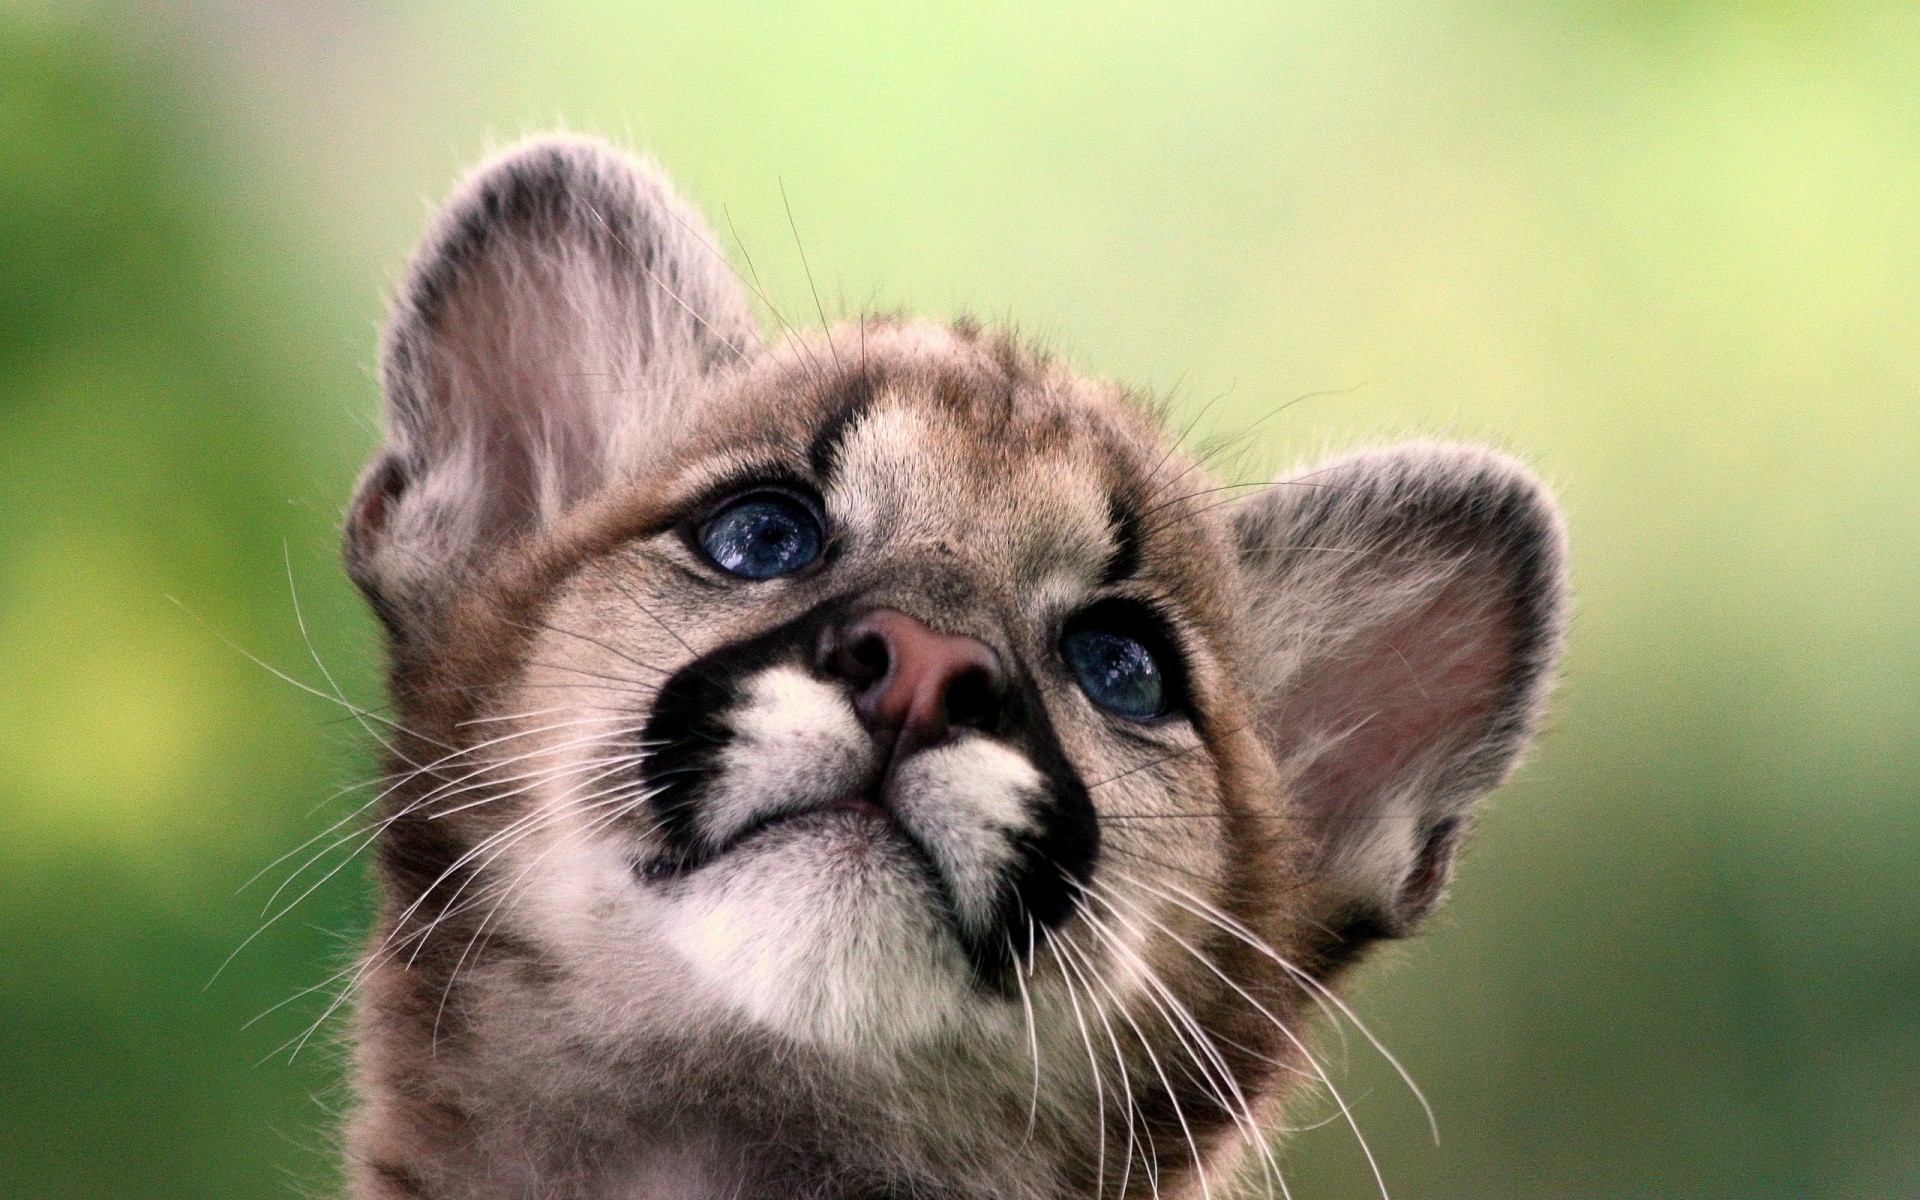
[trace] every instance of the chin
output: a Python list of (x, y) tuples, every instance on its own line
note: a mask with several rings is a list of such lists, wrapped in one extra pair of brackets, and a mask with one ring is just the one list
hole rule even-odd
[(706, 991), (756, 1025), (812, 1047), (865, 1052), (927, 1044), (959, 1030), (982, 999), (972, 986), (968, 962), (952, 932), (951, 917), (924, 858), (896, 826), (861, 811), (827, 810), (783, 820), (757, 832), (720, 857), (679, 879), (662, 892), (665, 939)]

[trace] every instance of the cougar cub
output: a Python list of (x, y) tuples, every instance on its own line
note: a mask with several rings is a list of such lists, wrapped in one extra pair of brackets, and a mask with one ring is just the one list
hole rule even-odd
[(448, 204), (411, 264), (384, 340), (388, 443), (363, 476), (346, 521), (345, 560), (389, 638), (395, 783), (380, 818), (380, 916), (360, 972), (349, 1168), (357, 1198), (901, 1198), (1184, 1197), (1282, 1189), (1264, 1131), (1296, 1086), (1326, 1087), (1309, 1034), (1342, 976), (1374, 941), (1408, 933), (1441, 897), (1476, 798), (1503, 779), (1536, 726), (1565, 623), (1564, 540), (1551, 498), (1523, 467), (1487, 449), (1420, 443), (1338, 457), (1235, 500), (1162, 434), (1150, 407), (992, 329), (882, 318), (762, 342), (739, 285), (698, 219), (651, 169), (591, 140), (522, 145), (481, 168)]

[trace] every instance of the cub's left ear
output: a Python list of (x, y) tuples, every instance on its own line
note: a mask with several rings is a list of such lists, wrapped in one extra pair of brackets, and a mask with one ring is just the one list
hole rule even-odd
[(1409, 931), (1441, 896), (1476, 799), (1505, 778), (1539, 723), (1563, 637), (1568, 607), (1564, 531), (1550, 494), (1525, 467), (1490, 450), (1448, 444), (1413, 444), (1345, 456), (1287, 478), (1239, 504), (1233, 514), (1259, 731), (1286, 778), (1308, 845), (1327, 920), (1359, 936), (1398, 936)]

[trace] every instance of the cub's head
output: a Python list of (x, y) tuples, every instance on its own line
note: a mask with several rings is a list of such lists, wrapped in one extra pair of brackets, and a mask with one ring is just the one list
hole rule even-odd
[(464, 185), (415, 259), (384, 344), (389, 443), (365, 474), (347, 519), (346, 560), (390, 635), (396, 771), (379, 845), (385, 896), (364, 1005), (370, 1098), (458, 1073), (460, 1096), (535, 1094), (560, 1108), (632, 1105), (670, 1079), (681, 1119), (816, 1130), (815, 1156), (935, 1195), (1168, 1192), (1228, 1167), (1289, 1081), (1316, 1078), (1306, 1019), (1369, 943), (1409, 932), (1441, 895), (1476, 798), (1503, 779), (1536, 725), (1565, 618), (1562, 534), (1549, 497), (1522, 467), (1489, 451), (1428, 443), (1339, 457), (1249, 494), (1224, 490), (1166, 439), (1149, 408), (991, 330), (872, 319), (762, 342), (736, 280), (697, 219), (649, 170), (596, 143), (551, 140), (509, 152)]

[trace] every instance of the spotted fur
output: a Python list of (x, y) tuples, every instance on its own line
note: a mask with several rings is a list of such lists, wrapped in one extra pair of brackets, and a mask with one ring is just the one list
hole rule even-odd
[[(1489, 451), (1436, 444), (1383, 448), (1307, 469), (1235, 504), (1160, 432), (1152, 408), (994, 329), (872, 318), (763, 346), (705, 228), (652, 171), (597, 142), (532, 142), (480, 168), (429, 232), (397, 300), (384, 347), (389, 436), (347, 515), (346, 562), (390, 634), (396, 785), (382, 801), (380, 916), (360, 973), (349, 1169), (358, 1198), (1022, 1198), (1216, 1195), (1278, 1187), (1264, 1135), (1282, 1097), (1321, 1078), (1309, 1033), (1344, 972), (1374, 940), (1408, 933), (1438, 898), (1476, 798), (1504, 778), (1536, 726), (1565, 623), (1563, 539), (1550, 497), (1521, 466)], [(979, 647), (999, 666), (992, 693), (938, 744), (910, 749), (877, 737), (837, 659), (852, 621), (882, 610)], [(700, 554), (697, 529), (729, 496), (772, 486), (819, 508), (826, 552), (794, 574), (756, 582), (728, 576)], [(1163, 718), (1131, 721), (1091, 704), (1061, 660), (1062, 630), (1111, 609), (1150, 626), (1175, 704)]]

